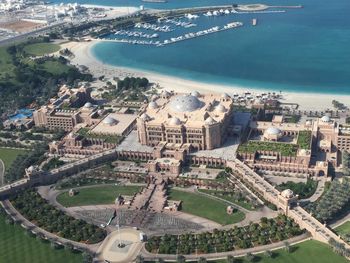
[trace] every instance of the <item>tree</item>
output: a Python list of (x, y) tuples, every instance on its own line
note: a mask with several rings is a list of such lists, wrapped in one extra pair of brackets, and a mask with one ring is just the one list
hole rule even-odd
[(82, 254), (83, 259), (83, 263), (91, 263), (93, 260), (93, 256), (92, 258), (91, 254), (86, 251), (85, 250)]
[(200, 257), (198, 261), (198, 263), (206, 263), (207, 261), (207, 259), (203, 257)]
[(186, 258), (182, 255), (178, 255), (176, 261), (178, 263), (185, 263), (186, 262)]
[(136, 263), (143, 263), (144, 261), (144, 259), (142, 255), (138, 255), (136, 259)]
[(291, 252), (290, 245), (288, 241), (285, 241), (284, 244), (285, 249), (289, 254)]
[(248, 262), (253, 262), (255, 258), (255, 257), (252, 253), (248, 252), (246, 255), (246, 258)]
[(272, 251), (268, 250), (265, 251), (265, 256), (269, 258), (272, 258), (273, 256), (273, 255)]
[(235, 256), (229, 255), (228, 255), (226, 260), (227, 262), (228, 263), (235, 263), (236, 261), (237, 260), (233, 257)]

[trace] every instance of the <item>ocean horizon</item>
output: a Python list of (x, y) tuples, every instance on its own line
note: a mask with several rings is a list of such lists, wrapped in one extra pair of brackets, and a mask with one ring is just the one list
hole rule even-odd
[[(258, 1), (265, 4), (274, 5), (303, 5), (303, 9), (285, 9), (287, 13), (271, 14), (234, 14), (215, 18), (201, 17), (193, 21), (198, 27), (191, 28), (192, 32), (218, 25), (222, 25), (234, 21), (239, 21), (245, 23), (243, 27), (213, 34), (161, 47), (136, 45), (106, 42), (96, 44), (92, 50), (93, 55), (100, 61), (107, 64), (129, 68), (196, 81), (220, 85), (276, 91), (302, 92), (350, 95), (350, 23), (347, 18), (347, 10), (350, 10), (350, 2), (345, 0), (339, 0), (331, 5), (321, 4), (315, 0), (302, 0), (297, 2), (292, 0), (272, 1)], [(184, 30), (180, 29), (163, 35), (167, 38), (183, 34)], [(212, 5), (229, 3), (223, 0), (209, 1)], [(258, 18), (258, 25), (254, 27), (250, 24), (253, 18)], [(193, 0), (185, 3), (197, 5), (198, 0)], [(180, 3), (178, 7), (184, 2), (173, 0), (168, 4)], [(238, 3), (255, 3), (246, 0)], [(105, 36), (113, 38), (113, 31), (110, 36)]]

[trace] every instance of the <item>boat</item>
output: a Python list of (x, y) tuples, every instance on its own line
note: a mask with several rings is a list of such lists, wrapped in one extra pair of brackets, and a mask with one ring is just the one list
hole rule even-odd
[(257, 25), (257, 19), (255, 18), (253, 19), (252, 20), (252, 25), (255, 26)]
[(155, 3), (167, 3), (167, 0), (141, 0), (142, 2)]

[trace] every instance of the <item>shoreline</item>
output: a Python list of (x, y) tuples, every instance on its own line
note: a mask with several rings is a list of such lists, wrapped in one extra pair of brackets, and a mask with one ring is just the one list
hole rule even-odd
[[(69, 42), (62, 45), (62, 48), (68, 48), (74, 53), (75, 57), (70, 62), (75, 65), (84, 65), (88, 67), (93, 75), (97, 77), (104, 75), (106, 78), (121, 77), (119, 78), (132, 77), (144, 77), (148, 78), (150, 82), (157, 84), (162, 88), (181, 93), (187, 93), (197, 89), (198, 92), (209, 93), (223, 93), (225, 92), (229, 94), (239, 93), (243, 93), (248, 90), (254, 94), (261, 93), (270, 93), (274, 92), (278, 95), (279, 91), (275, 90), (267, 90), (256, 88), (250, 88), (234, 85), (229, 85), (215, 84), (196, 81), (181, 78), (152, 72), (107, 64), (105, 64), (97, 59), (92, 53), (91, 48), (100, 41), (95, 40), (88, 42)], [(332, 105), (332, 100), (336, 100), (342, 103), (345, 103), (350, 100), (350, 95), (338, 95), (319, 93), (305, 93), (282, 91), (283, 100), (279, 100), (283, 103), (298, 103), (300, 110), (313, 110), (322, 111), (328, 109), (334, 109)], [(315, 95), (318, 98), (315, 100)]]

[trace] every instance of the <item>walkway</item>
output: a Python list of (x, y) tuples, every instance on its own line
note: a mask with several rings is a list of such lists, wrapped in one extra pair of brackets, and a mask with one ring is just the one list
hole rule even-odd
[(276, 189), (269, 183), (244, 163), (236, 159), (234, 162), (228, 162), (227, 166), (241, 173), (244, 179), (250, 182), (255, 189), (262, 194), (265, 199), (274, 204), (279, 208), (284, 210), (286, 209), (285, 214), (293, 219), (299, 225), (301, 229), (306, 229), (312, 234), (313, 238), (320, 241), (328, 244), (328, 241), (332, 238), (338, 242), (344, 244), (345, 248), (349, 248), (349, 245), (342, 240), (333, 232), (326, 226), (321, 223), (310, 214), (301, 207), (298, 204), (291, 208), (286, 208), (285, 205), (279, 201), (280, 192)]
[[(283, 241), (261, 246), (245, 249), (233, 251), (216, 253), (201, 254), (197, 254), (185, 255), (186, 260), (198, 260), (199, 257), (203, 257), (209, 260), (218, 260), (226, 258), (230, 255), (237, 257), (241, 257), (246, 255), (248, 253), (256, 254), (263, 253), (267, 250), (273, 251), (280, 249), (285, 248), (285, 242), (287, 241), (290, 245), (294, 245), (305, 241), (310, 239), (310, 235), (308, 233)], [(164, 260), (171, 261), (176, 261), (177, 255), (165, 254), (154, 254), (147, 251), (143, 245), (141, 253), (145, 260), (149, 261), (156, 260), (160, 258)]]
[(321, 196), (323, 194), (326, 181), (326, 178), (322, 177), (322, 179), (318, 180), (318, 184), (314, 194), (310, 197), (306, 199), (302, 199), (302, 201), (314, 202), (318, 200)]

